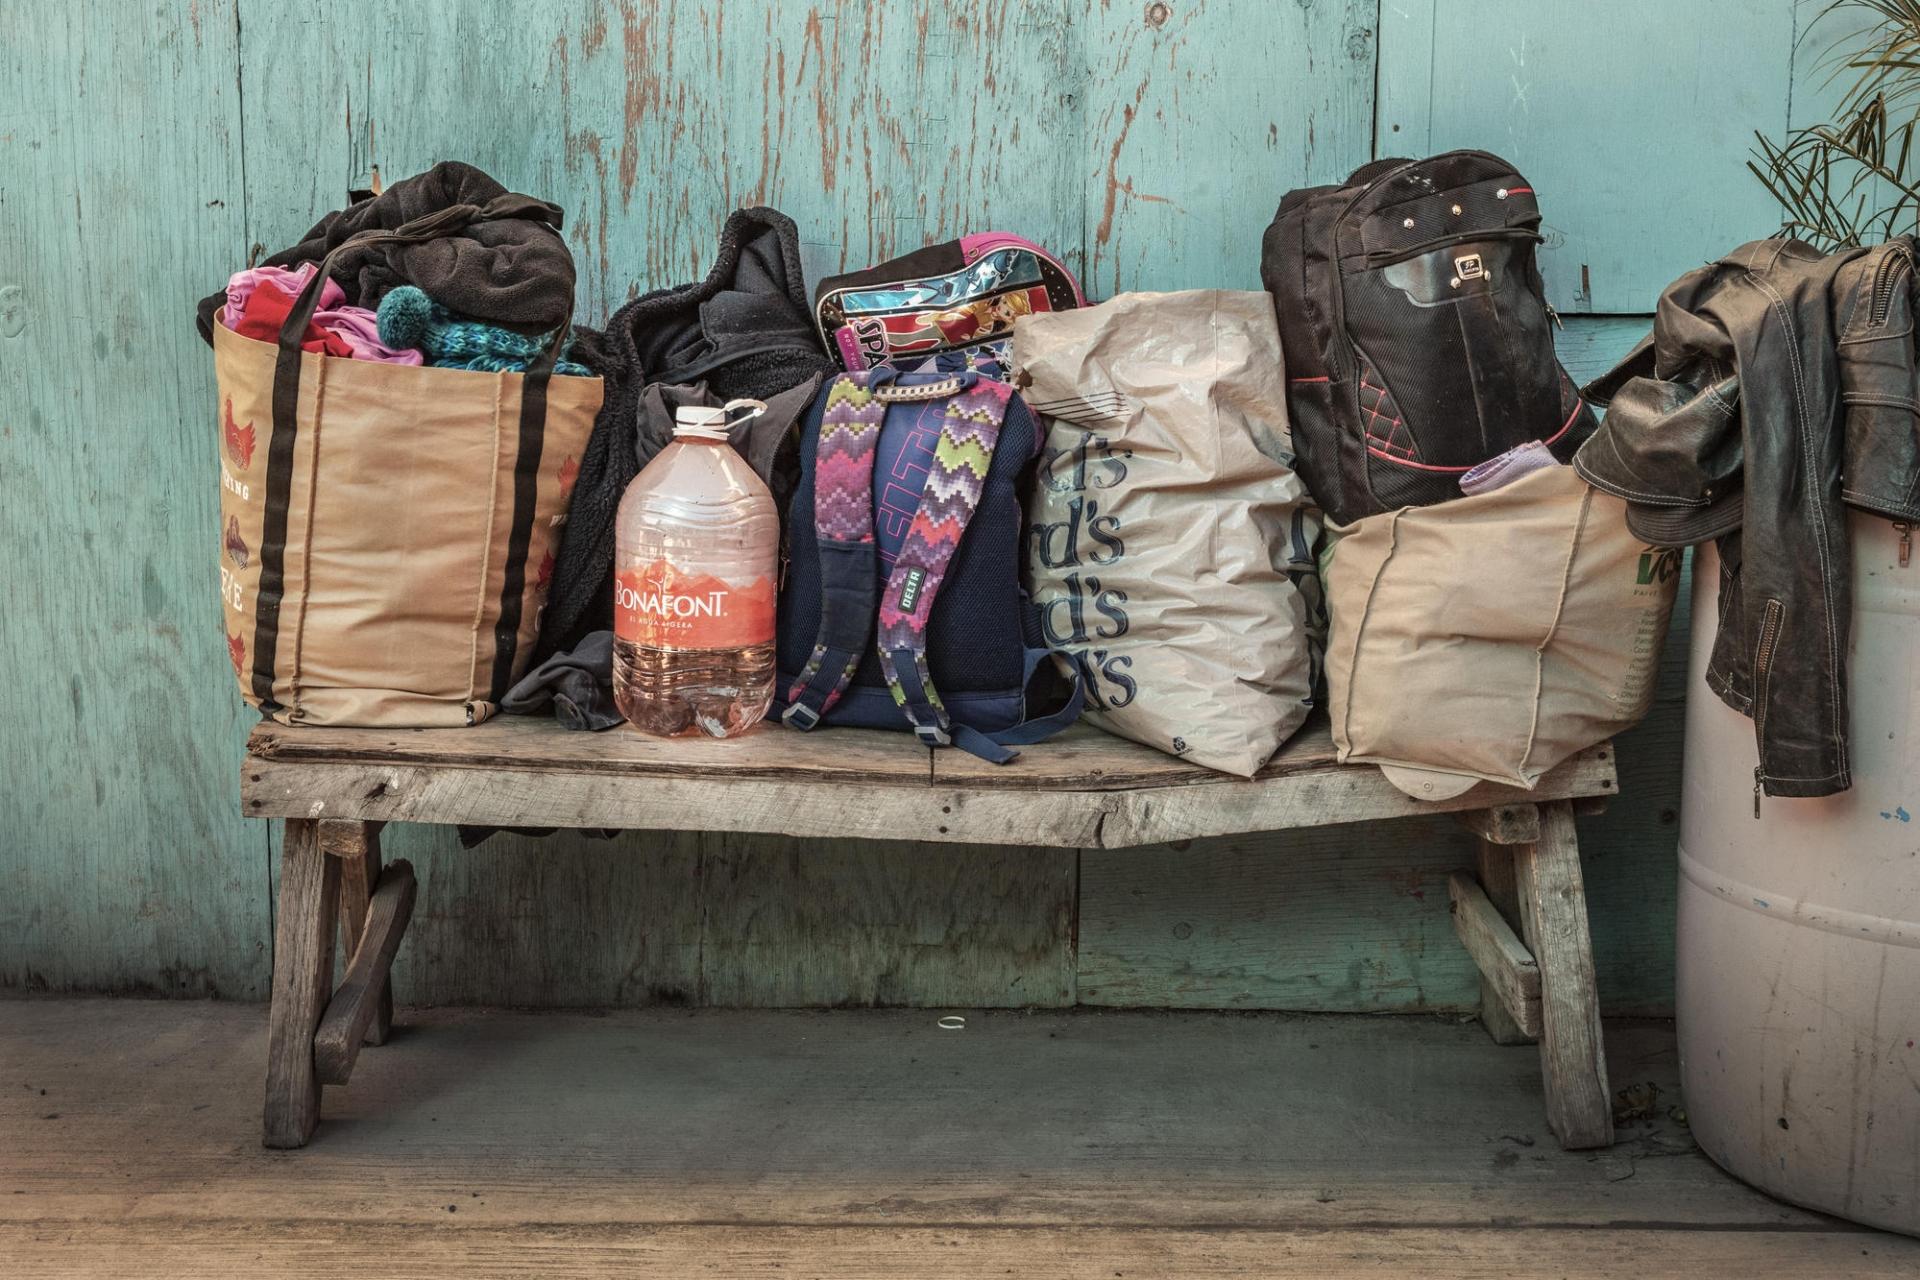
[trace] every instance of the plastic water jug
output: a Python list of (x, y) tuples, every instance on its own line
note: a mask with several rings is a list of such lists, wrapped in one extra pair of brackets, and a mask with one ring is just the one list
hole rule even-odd
[(774, 641), (779, 520), (772, 494), (743, 457), (728, 444), (728, 428), (765, 410), (758, 401), (733, 401), (723, 408), (688, 406), (677, 409), (674, 439), (642, 470), (623, 495), (616, 521), (614, 680), (615, 702), (623, 716), (643, 731), (668, 736), (699, 729), (717, 738), (740, 734), (762, 719), (770, 703), (775, 674)]

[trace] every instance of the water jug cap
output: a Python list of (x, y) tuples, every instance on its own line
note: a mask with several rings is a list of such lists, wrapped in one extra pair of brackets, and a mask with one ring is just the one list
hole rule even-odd
[(690, 405), (677, 407), (675, 414), (674, 437), (725, 441), (731, 427), (750, 420), (763, 414), (767, 407), (763, 401), (742, 398), (731, 401), (720, 407)]

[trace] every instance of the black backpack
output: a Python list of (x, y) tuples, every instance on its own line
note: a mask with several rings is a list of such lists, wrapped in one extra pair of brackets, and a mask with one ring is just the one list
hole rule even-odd
[(1344, 185), (1295, 190), (1286, 195), (1263, 239), (1261, 278), (1274, 301), (1289, 380), (1288, 404), (1299, 473), (1330, 519), (1342, 524), (1385, 510), (1458, 498), (1461, 474), (1516, 445), (1540, 439), (1564, 462), (1596, 428), (1596, 420), (1555, 356), (1552, 315), (1535, 261), (1541, 218), (1532, 188), (1508, 163), (1486, 152), (1462, 150), (1422, 160), (1384, 159), (1359, 168)]

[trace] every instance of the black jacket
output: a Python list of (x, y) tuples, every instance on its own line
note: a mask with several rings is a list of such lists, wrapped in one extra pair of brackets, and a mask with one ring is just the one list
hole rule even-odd
[[(467, 318), (529, 334), (548, 334), (572, 316), (575, 281), (575, 263), (560, 233), (562, 213), (558, 206), (537, 202), (541, 215), (477, 222), (459, 233), (418, 243), (371, 246), (344, 254), (331, 273), (351, 304), (373, 309), (396, 284), (415, 284), (438, 303)], [(474, 166), (450, 161), (395, 183), (379, 196), (370, 196), (322, 218), (293, 246), (267, 257), (259, 265), (290, 267), (321, 260), (348, 238), (364, 230), (393, 230), (426, 215), (460, 204), (484, 206), (509, 192), (500, 183)], [(211, 344), (213, 317), (225, 301), (224, 287), (199, 303), (197, 318), (200, 335)]]
[(615, 516), (624, 489), (667, 438), (650, 429), (643, 400), (655, 383), (701, 385), (714, 405), (740, 396), (768, 400), (838, 367), (824, 349), (807, 305), (795, 224), (775, 209), (759, 207), (734, 211), (723, 226), (715, 263), (703, 281), (652, 291), (624, 305), (609, 321), (602, 369), (607, 391), (584, 453), (543, 618), (536, 661), (572, 648), (588, 634), (611, 626)]
[(1756, 721), (1756, 794), (1808, 797), (1834, 794), (1851, 786), (1847, 738), (1850, 559), (1844, 504), (1909, 522), (1920, 515), (1920, 375), (1914, 347), (1914, 242), (1906, 237), (1885, 245), (1824, 255), (1802, 242), (1780, 238), (1754, 242), (1675, 281), (1662, 295), (1651, 337), (1587, 392), (1610, 409), (1600, 431), (1577, 455), (1574, 465), (1590, 483), (1629, 501), (1629, 523), (1648, 540), (1675, 546), (1716, 538), (1721, 553), (1720, 622), (1706, 679), (1716, 695)]

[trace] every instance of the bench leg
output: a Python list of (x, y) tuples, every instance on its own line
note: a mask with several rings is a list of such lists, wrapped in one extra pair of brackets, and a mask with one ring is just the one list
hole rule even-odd
[(341, 861), (322, 852), (316, 821), (290, 818), (285, 824), (273, 964), (263, 1142), (274, 1149), (305, 1146), (318, 1124), (321, 1086), (315, 1069), (313, 1043), (320, 1016), (332, 993), (334, 938)]
[(1539, 839), (1513, 848), (1513, 862), (1525, 942), (1540, 971), (1542, 1033), (1539, 1042), (1549, 1123), (1565, 1149), (1607, 1147), (1613, 1142), (1612, 1116), (1591, 941), (1571, 802), (1559, 801), (1539, 805)]
[[(355, 820), (320, 820), (321, 846), (326, 853), (341, 860), (339, 912), (343, 964), (351, 961), (366, 932), (371, 898), (383, 870), (379, 840), (380, 824)], [(368, 1045), (383, 1045), (390, 1035), (393, 1017), (393, 998), (391, 977), (382, 977), (377, 1009), (364, 1038)]]

